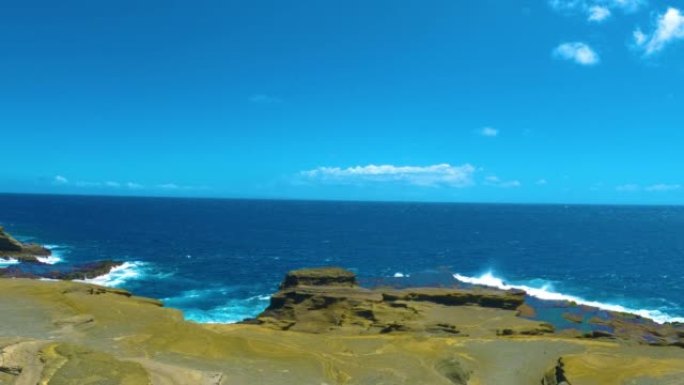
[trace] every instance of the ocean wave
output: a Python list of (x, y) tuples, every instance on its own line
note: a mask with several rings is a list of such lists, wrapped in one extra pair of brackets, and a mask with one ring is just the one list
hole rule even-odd
[(9, 266), (11, 265), (15, 265), (21, 263), (17, 260), (12, 258), (6, 259), (4, 259), (0, 258), (0, 268), (4, 268)]
[(130, 280), (142, 278), (145, 274), (146, 266), (144, 262), (133, 261), (131, 262), (125, 262), (121, 265), (112, 268), (109, 273), (93, 278), (89, 278), (81, 280), (77, 280), (75, 281), (110, 287), (118, 287)]
[(269, 305), (270, 295), (258, 295), (242, 299), (230, 299), (224, 304), (210, 309), (186, 308), (181, 309), (186, 320), (191, 322), (207, 324), (230, 324), (238, 322), (248, 318), (253, 318), (263, 311)]
[(196, 289), (186, 290), (175, 296), (162, 299), (165, 303), (173, 307), (181, 307), (185, 304), (190, 303), (194, 303), (201, 299), (203, 300), (209, 298), (222, 297), (233, 294), (240, 288), (238, 287), (213, 287), (215, 288)]
[(235, 323), (245, 319), (255, 317), (269, 305), (270, 295), (261, 294), (257, 295), (245, 291), (247, 287), (240, 285), (235, 286), (221, 286), (198, 289), (185, 290), (172, 297), (162, 299), (165, 306), (182, 310), (187, 321), (198, 323), (221, 324)]
[(63, 260), (60, 256), (56, 256), (53, 252), (53, 255), (45, 257), (36, 257), (39, 262), (52, 265), (62, 262)]
[(65, 249), (70, 248), (67, 246), (55, 244), (43, 244), (43, 247), (47, 249), (52, 251), (58, 249)]
[(400, 272), (397, 272), (392, 276), (395, 278), (409, 278), (410, 276), (411, 275)]
[(478, 277), (471, 277), (458, 274), (453, 275), (456, 280), (470, 284), (492, 287), (504, 290), (516, 289), (523, 290), (529, 295), (536, 298), (544, 300), (561, 301), (566, 301), (610, 311), (634, 314), (654, 321), (661, 324), (669, 322), (684, 322), (684, 317), (678, 317), (670, 315), (660, 310), (642, 309), (636, 309), (616, 304), (606, 303), (588, 300), (575, 296), (554, 291), (550, 284), (545, 284), (540, 287), (536, 287), (522, 284), (518, 284), (506, 283), (504, 279), (497, 277), (490, 271)]
[(67, 246), (52, 244), (46, 244), (42, 246), (51, 251), (51, 255), (46, 257), (37, 257), (38, 261), (42, 263), (53, 265), (64, 261), (63, 251), (68, 248)]

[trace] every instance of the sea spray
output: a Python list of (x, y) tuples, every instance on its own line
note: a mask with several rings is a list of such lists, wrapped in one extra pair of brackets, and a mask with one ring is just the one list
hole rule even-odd
[(193, 307), (185, 308), (184, 315), (186, 320), (197, 323), (218, 324), (229, 324), (239, 322), (249, 318), (255, 317), (260, 313), (268, 306), (270, 299), (270, 295), (256, 295), (244, 299), (234, 298), (227, 299), (224, 304), (208, 309), (201, 309)]
[(456, 280), (470, 284), (498, 288), (504, 290), (517, 289), (525, 291), (527, 294), (538, 299), (556, 301), (566, 301), (610, 311), (634, 314), (654, 321), (661, 324), (669, 322), (684, 322), (684, 317), (674, 317), (659, 310), (641, 309), (634, 309), (620, 305), (588, 300), (575, 296), (561, 293), (552, 290), (549, 285), (545, 285), (539, 288), (526, 285), (519, 285), (506, 283), (504, 279), (497, 277), (490, 271), (478, 277), (471, 277), (458, 274), (453, 275)]
[(53, 244), (47, 244), (42, 246), (51, 251), (51, 255), (46, 257), (38, 256), (37, 259), (41, 263), (53, 265), (64, 261), (63, 250), (68, 248), (65, 246)]
[(11, 265), (15, 265), (21, 263), (17, 260), (12, 258), (6, 259), (4, 259), (0, 258), (0, 268), (4, 268)]
[(143, 262), (133, 261), (131, 262), (125, 262), (122, 264), (113, 268), (106, 274), (93, 278), (89, 278), (76, 281), (110, 287), (117, 287), (126, 283), (128, 280), (139, 279), (143, 277), (146, 264)]

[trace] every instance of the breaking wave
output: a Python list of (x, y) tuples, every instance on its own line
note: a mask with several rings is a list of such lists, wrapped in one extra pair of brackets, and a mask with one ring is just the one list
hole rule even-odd
[(133, 261), (131, 262), (126, 262), (111, 269), (109, 273), (94, 278), (90, 278), (76, 281), (110, 287), (118, 287), (123, 285), (130, 280), (143, 278), (145, 276), (146, 264), (143, 262)]
[[(268, 306), (270, 299), (270, 295), (255, 295), (244, 298), (237, 297), (236, 292), (238, 288), (224, 287), (226, 288), (218, 288), (199, 290), (191, 290), (185, 291), (176, 297), (166, 298), (163, 301), (166, 306), (177, 308), (182, 310), (186, 320), (197, 323), (214, 324), (227, 324), (239, 322), (245, 319), (255, 317), (260, 313)], [(202, 308), (212, 302), (211, 299), (218, 296), (226, 298), (224, 303), (220, 305), (211, 307)]]
[(37, 257), (38, 261), (42, 263), (53, 265), (64, 261), (63, 253), (66, 248), (66, 246), (51, 244), (47, 244), (42, 246), (51, 251), (51, 255), (46, 257)]
[(638, 315), (645, 318), (651, 319), (657, 323), (678, 322), (684, 322), (684, 317), (678, 317), (670, 315), (660, 310), (642, 309), (637, 309), (624, 306), (617, 304), (606, 303), (588, 300), (575, 296), (554, 291), (549, 284), (545, 284), (538, 287), (520, 284), (507, 283), (504, 279), (496, 276), (490, 271), (478, 277), (471, 277), (458, 274), (453, 275), (456, 280), (470, 284), (492, 287), (504, 290), (516, 289), (523, 290), (529, 295), (538, 299), (556, 301), (568, 301), (609, 311), (628, 313)]
[(6, 259), (4, 259), (0, 258), (0, 268), (4, 268), (11, 265), (15, 265), (21, 263), (17, 260), (12, 258)]

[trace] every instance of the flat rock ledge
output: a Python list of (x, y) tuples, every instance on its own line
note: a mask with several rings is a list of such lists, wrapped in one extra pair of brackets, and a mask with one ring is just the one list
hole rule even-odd
[(553, 332), (553, 327), (548, 324), (516, 317), (516, 310), (525, 302), (525, 292), (517, 290), (508, 291), (475, 287), (471, 289), (445, 288), (377, 289), (371, 290), (358, 286), (355, 274), (342, 268), (327, 267), (291, 271), (280, 285), (280, 291), (272, 295), (269, 307), (255, 319), (246, 322), (263, 325), (282, 330), (294, 330), (315, 333), (335, 332), (357, 334), (379, 334), (403, 332), (418, 332), (432, 334), (465, 335), (484, 332), (472, 327), (463, 327), (459, 324), (464, 320), (476, 322), (480, 319), (491, 319), (494, 311), (502, 311), (501, 318), (506, 320), (506, 327), (490, 322), (490, 329), (484, 331), (502, 335), (509, 334), (539, 335)]
[(522, 317), (535, 313), (518, 305), (525, 299), (524, 293), (484, 289), (432, 288), (368, 290), (358, 286), (353, 275), (343, 270), (296, 271), (297, 283), (285, 285), (273, 298), (270, 308), (249, 324), (211, 325), (186, 322), (180, 311), (165, 308), (156, 300), (136, 297), (125, 291), (72, 282), (0, 278), (0, 385), (44, 384), (49, 385), (94, 384), (131, 385), (322, 385), (418, 385), (532, 385), (681, 385), (684, 374), (684, 349), (646, 346), (619, 339), (588, 340), (551, 332), (543, 323)]

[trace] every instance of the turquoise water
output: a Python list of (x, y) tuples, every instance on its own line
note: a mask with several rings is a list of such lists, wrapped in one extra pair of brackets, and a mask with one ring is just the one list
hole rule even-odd
[(567, 296), (609, 308), (617, 306), (666, 321), (684, 317), (684, 207), (499, 205), (275, 201), (56, 196), (0, 195), (0, 224), (23, 239), (49, 244), (60, 259), (56, 267), (102, 259), (118, 259), (130, 262), (97, 282), (133, 290), (136, 294), (161, 298), (170, 306), (182, 309), (188, 319), (200, 322), (232, 322), (258, 314), (268, 303), (268, 298), (288, 270), (307, 266), (338, 265), (354, 270), (367, 283), (379, 278), (410, 280), (430, 272), (493, 284), (525, 287), (537, 291), (540, 296)]

